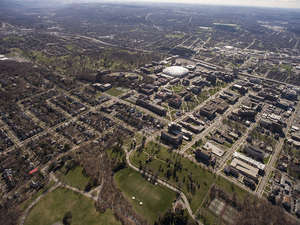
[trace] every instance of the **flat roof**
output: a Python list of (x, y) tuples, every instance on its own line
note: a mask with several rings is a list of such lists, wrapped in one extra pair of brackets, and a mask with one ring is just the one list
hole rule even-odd
[(240, 159), (245, 162), (246, 162), (251, 165), (261, 170), (264, 170), (265, 169), (265, 165), (257, 161), (242, 154), (237, 152), (236, 151), (233, 155), (234, 158)]
[(259, 170), (260, 169), (255, 168), (252, 166), (236, 158), (234, 158), (230, 165), (242, 172), (243, 172), (253, 177), (257, 177)]
[(213, 154), (217, 155), (218, 157), (222, 157), (224, 153), (225, 152), (218, 147), (209, 142), (205, 142), (207, 143), (202, 147), (206, 150), (207, 150), (211, 149)]

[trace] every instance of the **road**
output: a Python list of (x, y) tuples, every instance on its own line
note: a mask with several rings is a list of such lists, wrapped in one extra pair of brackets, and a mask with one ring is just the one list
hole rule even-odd
[[(269, 162), (265, 169), (265, 175), (260, 183), (258, 188), (257, 189), (257, 194), (258, 192), (261, 196), (263, 193), (263, 189), (266, 184), (268, 180), (269, 176), (270, 173), (275, 170), (274, 166), (277, 158), (277, 156), (281, 151), (282, 147), (284, 143), (285, 138), (280, 138), (280, 139), (275, 148), (275, 152), (269, 161)], [(287, 125), (285, 129), (283, 129), (284, 133), (287, 134), (291, 127), (296, 114), (295, 112), (289, 119)], [(296, 112), (299, 110), (300, 104), (300, 103), (298, 103), (296, 108), (295, 111)]]
[[(51, 172), (49, 176), (49, 178), (55, 182), (54, 186), (51, 187), (51, 188), (36, 199), (35, 199), (25, 211), (20, 220), (19, 225), (23, 225), (27, 216), (32, 208), (34, 207), (37, 202), (38, 202), (47, 194), (59, 187), (63, 187), (68, 189), (85, 196), (95, 201), (99, 201), (104, 203), (113, 209), (117, 211), (119, 211), (126, 216), (132, 219), (135, 223), (135, 224), (140, 225), (141, 223), (135, 218), (122, 209), (116, 206), (115, 205), (105, 201), (101, 197), (92, 195), (91, 192), (86, 192), (79, 189), (63, 183), (58, 180), (55, 175)], [(102, 187), (101, 184), (100, 187)]]
[(136, 166), (131, 163), (130, 158), (131, 153), (135, 151), (133, 150), (131, 151), (126, 151), (126, 160), (129, 167), (140, 173), (141, 173), (153, 180), (154, 180), (160, 184), (178, 193), (183, 200), (186, 208), (191, 217), (199, 224), (202, 225), (202, 224), (196, 217), (192, 211), (188, 201), (184, 193), (179, 189), (175, 186), (168, 182), (160, 178), (149, 172), (142, 170), (141, 170)]

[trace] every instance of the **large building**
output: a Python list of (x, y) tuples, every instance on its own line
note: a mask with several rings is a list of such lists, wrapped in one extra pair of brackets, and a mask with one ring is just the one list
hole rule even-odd
[(165, 108), (151, 103), (151, 102), (140, 99), (137, 99), (136, 102), (136, 104), (145, 108), (161, 116), (165, 116), (167, 111)]
[(230, 166), (236, 169), (242, 174), (254, 180), (256, 180), (258, 179), (258, 175), (259, 169), (252, 166), (236, 158), (234, 158), (231, 163)]
[(183, 67), (179, 66), (170, 66), (172, 67), (168, 67), (164, 69), (162, 73), (173, 77), (182, 77), (186, 76), (189, 72), (189, 70)]
[(255, 158), (259, 160), (263, 160), (265, 155), (265, 153), (261, 150), (258, 148), (254, 146), (249, 146), (245, 145), (244, 148), (244, 152)]

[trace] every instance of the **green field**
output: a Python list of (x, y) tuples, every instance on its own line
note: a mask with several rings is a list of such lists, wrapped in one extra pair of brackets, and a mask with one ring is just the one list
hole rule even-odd
[(82, 170), (83, 172), (83, 167), (79, 166), (77, 166), (71, 170), (66, 174), (62, 173), (59, 179), (61, 182), (69, 185), (79, 189), (84, 190), (90, 179), (90, 178), (83, 175)]
[(24, 210), (36, 199), (41, 195), (47, 191), (53, 186), (55, 182), (53, 181), (51, 181), (47, 186), (41, 189), (28, 199), (25, 201), (20, 205), (23, 210)]
[[(194, 212), (196, 211), (204, 199), (210, 187), (213, 183), (215, 178), (213, 174), (209, 172), (204, 168), (201, 168), (196, 164), (192, 162), (188, 159), (182, 157), (174, 153), (169, 151), (165, 146), (161, 146), (159, 152), (155, 154), (155, 158), (151, 162), (146, 165), (151, 167), (152, 171), (157, 174), (161, 177), (177, 186), (178, 182), (182, 182), (182, 190), (186, 195), (190, 202), (191, 207)], [(134, 152), (131, 158), (132, 162), (139, 167), (139, 161), (144, 166), (149, 154), (153, 154), (157, 148), (160, 146), (153, 142), (149, 142), (145, 147), (143, 153)], [(166, 174), (168, 170), (173, 171), (174, 169), (174, 164), (177, 160), (182, 166), (182, 170), (177, 172), (175, 176), (173, 172), (169, 179)], [(195, 191), (191, 191), (190, 187), (193, 182), (195, 185)], [(166, 161), (169, 161), (169, 167)], [(188, 180), (191, 179), (191, 182)]]
[[(177, 186), (180, 182), (182, 191), (184, 192), (188, 199), (193, 212), (196, 212), (199, 207), (203, 201), (213, 183), (221, 187), (229, 194), (236, 193), (236, 197), (241, 200), (248, 192), (241, 188), (235, 185), (228, 180), (221, 177), (217, 178), (214, 174), (208, 171), (204, 166), (202, 167), (192, 162), (188, 159), (181, 156), (154, 142), (149, 142), (145, 147), (141, 153), (135, 152), (131, 155), (131, 159), (132, 163), (139, 167), (145, 165), (152, 170), (153, 173), (157, 173), (159, 177), (160, 177), (168, 181)], [(182, 169), (174, 173), (175, 162), (181, 164)], [(156, 153), (154, 157), (150, 160), (148, 160), (150, 155), (154, 154), (155, 151)], [(156, 152), (158, 148), (160, 148), (160, 151)], [(171, 174), (168, 177), (167, 173)], [(190, 187), (194, 185), (193, 189)]]
[(124, 93), (124, 91), (120, 90), (119, 91), (118, 89), (114, 87), (109, 90), (105, 92), (113, 96), (118, 96)]
[(113, 214), (113, 211), (109, 210), (102, 214), (97, 212), (94, 206), (94, 201), (82, 195), (76, 193), (70, 190), (61, 187), (49, 193), (41, 200), (34, 207), (30, 212), (27, 217), (24, 224), (27, 225), (51, 225), (54, 223), (59, 221), (62, 222), (64, 215), (67, 211), (71, 211), (73, 215), (72, 221), (72, 225), (77, 225), (87, 224), (91, 225), (96, 224), (121, 224), (117, 222)]
[(230, 181), (221, 176), (218, 176), (215, 182), (217, 186), (219, 186), (228, 194), (233, 194), (231, 193), (235, 192), (237, 200), (239, 200), (241, 203), (242, 201), (246, 195), (250, 194), (249, 192), (240, 187), (236, 185)]
[[(127, 168), (122, 170), (115, 174), (115, 178), (119, 189), (121, 190), (133, 207), (134, 211), (141, 215), (148, 221), (152, 224), (157, 220), (160, 214), (164, 214), (167, 210), (167, 209), (172, 207), (172, 203), (176, 197), (176, 193), (165, 187), (158, 185), (157, 186), (151, 183), (145, 178), (137, 172), (131, 169)], [(143, 204), (142, 206), (138, 203), (142, 202)], [(136, 197), (133, 201), (132, 197)]]

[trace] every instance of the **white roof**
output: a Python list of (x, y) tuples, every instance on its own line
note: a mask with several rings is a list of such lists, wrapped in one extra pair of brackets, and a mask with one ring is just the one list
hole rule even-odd
[(221, 157), (224, 153), (225, 152), (218, 147), (209, 142), (208, 142), (202, 147), (206, 150), (207, 150), (211, 149), (212, 153), (218, 156), (219, 157)]
[(258, 169), (238, 159), (236, 157), (231, 163), (230, 165), (234, 167), (240, 171), (245, 173), (253, 177), (257, 177), (258, 173)]
[(265, 165), (257, 161), (242, 154), (237, 152), (236, 151), (233, 155), (234, 158), (237, 158), (242, 160), (242, 161), (246, 162), (250, 165), (254, 166), (259, 169), (264, 170), (265, 166)]
[(181, 66), (170, 66), (172, 67), (168, 67), (163, 70), (163, 74), (169, 75), (175, 77), (181, 77), (186, 75), (187, 73), (188, 75), (189, 70)]

